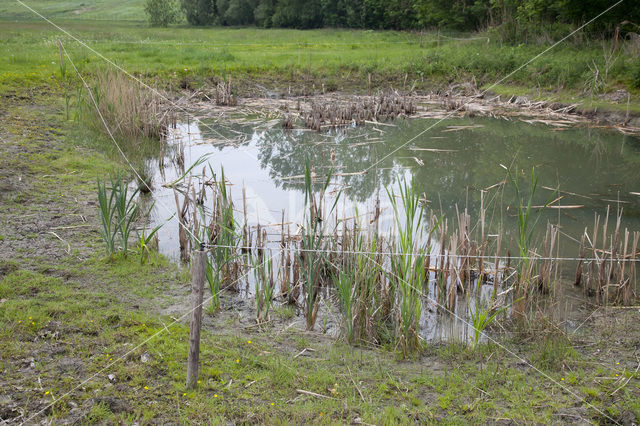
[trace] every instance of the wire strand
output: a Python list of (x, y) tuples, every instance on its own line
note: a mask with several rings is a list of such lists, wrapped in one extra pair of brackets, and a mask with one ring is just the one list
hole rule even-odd
[[(526, 364), (535, 371), (549, 381), (567, 392), (588, 406), (589, 406), (614, 423), (619, 425), (620, 423), (595, 406), (563, 384), (557, 381), (527, 360), (493, 338), (483, 330), (479, 330), (482, 335), (520, 361)], [(475, 329), (474, 325), (446, 307), (430, 297), (421, 290), (417, 288), (405, 280), (399, 277), (392, 271), (387, 270), (373, 258), (367, 256), (370, 260), (376, 264), (384, 271), (388, 274), (392, 275), (397, 279), (401, 281), (406, 285), (411, 288), (429, 301), (445, 311), (466, 325)]]
[[(464, 255), (460, 254), (448, 254), (417, 252), (406, 253), (400, 252), (366, 251), (356, 251), (333, 249), (329, 248), (325, 249), (308, 249), (289, 246), (285, 248), (264, 246), (266, 247), (231, 245), (205, 244), (206, 248), (222, 248), (244, 250), (272, 250), (281, 251), (283, 250), (316, 253), (327, 253), (373, 255), (402, 256), (413, 256), (422, 255), (437, 258), (497, 260), (539, 260), (562, 261), (583, 261), (588, 262), (592, 261), (611, 262), (640, 262), (640, 259), (604, 258), (571, 257), (519, 256)], [(279, 244), (279, 241), (271, 241), (272, 244)]]
[[(20, 425), (23, 425), (39, 415), (61, 400), (67, 397), (82, 386), (107, 370), (115, 364), (121, 361), (141, 347), (164, 332), (169, 328), (180, 322), (193, 313), (193, 311), (200, 308), (215, 298), (224, 289), (220, 289), (216, 295), (212, 295), (201, 303), (173, 321), (122, 355), (111, 362), (88, 378), (84, 380), (72, 389), (56, 399), (40, 410), (23, 421)], [(227, 287), (239, 282), (249, 275), (249, 270), (244, 275), (228, 285)]]
[[(15, 0), (20, 4), (63, 33), (81, 45), (95, 54), (109, 64), (158, 96), (167, 102), (172, 106), (192, 118), (201, 125), (220, 136), (224, 140), (228, 142), (233, 142), (233, 140), (225, 136), (217, 130), (207, 124), (200, 121), (197, 116), (173, 101), (156, 89), (150, 86), (143, 81), (90, 46), (82, 40), (75, 36), (23, 2), (22, 0)], [(257, 158), (247, 151), (243, 150), (248, 156), (257, 161)]]

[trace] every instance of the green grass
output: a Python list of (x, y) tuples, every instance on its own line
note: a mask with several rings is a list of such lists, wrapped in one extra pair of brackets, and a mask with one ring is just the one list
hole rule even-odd
[[(495, 40), (450, 41), (437, 46), (435, 33), (418, 34), (405, 32), (326, 29), (307, 31), (281, 29), (235, 28), (194, 28), (179, 26), (166, 29), (149, 27), (143, 23), (118, 21), (99, 23), (74, 19), (59, 21), (60, 25), (130, 72), (141, 75), (146, 82), (176, 88), (183, 86), (196, 88), (211, 81), (232, 76), (243, 90), (262, 94), (258, 85), (284, 90), (291, 86), (294, 93), (325, 90), (365, 90), (378, 87), (415, 87), (426, 89), (474, 79), (479, 86), (488, 86), (544, 50), (547, 46), (520, 45), (516, 46), (504, 45)], [(56, 86), (59, 57), (56, 41), (62, 38), (68, 51), (83, 73), (92, 72), (106, 66), (103, 60), (44, 22), (33, 20), (28, 22), (0, 22), (0, 88), (17, 90), (39, 84)], [(580, 46), (565, 42), (520, 71), (495, 89), (507, 93), (512, 86), (517, 94), (524, 87), (536, 93), (560, 93), (565, 98), (583, 93), (585, 83), (592, 74), (588, 67), (594, 61), (602, 68), (603, 56), (601, 43), (590, 42)], [(632, 104), (636, 109), (638, 89), (633, 86), (634, 75), (640, 64), (633, 55), (622, 54), (611, 69), (603, 91), (610, 91), (622, 87), (633, 91)]]
[[(147, 19), (144, 10), (144, 0), (93, 0), (89, 2), (81, 0), (53, 1), (49, 0), (26, 0), (25, 4), (47, 17), (53, 19), (65, 18), (70, 19), (120, 20), (132, 20), (143, 21)], [(0, 15), (5, 20), (33, 20), (35, 15), (25, 7), (13, 0), (0, 0)]]
[[(68, 280), (54, 276), (64, 265), (45, 267), (41, 272), (18, 269), (0, 279), (0, 297), (10, 298), (11, 304), (0, 309), (0, 320), (4, 325), (0, 340), (6, 349), (0, 357), (2, 369), (43, 345), (33, 339), (39, 336), (55, 349), (64, 340), (64, 352), (45, 350), (25, 379), (12, 369), (4, 380), (21, 380), (35, 400), (43, 404), (75, 387), (82, 378), (107, 368), (70, 398), (60, 400), (47, 417), (54, 421), (70, 415), (73, 408), (70, 401), (86, 406), (88, 420), (100, 419), (115, 423), (136, 420), (208, 422), (213, 418), (222, 421), (296, 424), (307, 422), (322, 424), (351, 422), (357, 417), (368, 423), (387, 424), (443, 421), (450, 424), (461, 422), (490, 422), (498, 418), (508, 418), (523, 422), (538, 421), (551, 422), (576, 403), (573, 396), (556, 388), (552, 394), (545, 379), (517, 366), (513, 358), (498, 348), (484, 346), (477, 353), (459, 345), (443, 353), (435, 345), (416, 361), (398, 363), (392, 353), (378, 350), (356, 349), (315, 337), (301, 345), (315, 350), (313, 358), (295, 357), (292, 348), (305, 333), (290, 330), (283, 334), (274, 330), (252, 335), (230, 330), (205, 331), (203, 335), (200, 382), (195, 390), (185, 390), (185, 365), (188, 343), (188, 328), (183, 324), (171, 325), (172, 319), (148, 314), (144, 309), (132, 310), (109, 290), (120, 287), (126, 278), (128, 287), (146, 293), (150, 276), (171, 271), (172, 265), (142, 266), (134, 259), (120, 259), (114, 263), (105, 263), (102, 257), (94, 257)], [(621, 400), (612, 406), (606, 394), (616, 388), (615, 374), (622, 374), (621, 369), (606, 369), (598, 373), (612, 378), (594, 386), (591, 370), (575, 355), (562, 358), (562, 365), (546, 365), (551, 376), (568, 384), (597, 407), (620, 413), (634, 406), (633, 394), (620, 393)], [(72, 375), (61, 379), (56, 373), (67, 359), (74, 359), (81, 367)], [(335, 399), (300, 397), (298, 389), (325, 395)], [(164, 328), (168, 324), (170, 329), (129, 353), (136, 345)], [(82, 282), (88, 278), (103, 283), (97, 291)], [(113, 411), (109, 408), (114, 400), (125, 403), (126, 409)], [(118, 385), (111, 385), (106, 374), (115, 374)], [(140, 360), (143, 353), (150, 354), (150, 361), (143, 364)], [(597, 412), (586, 406), (587, 411), (597, 419)]]

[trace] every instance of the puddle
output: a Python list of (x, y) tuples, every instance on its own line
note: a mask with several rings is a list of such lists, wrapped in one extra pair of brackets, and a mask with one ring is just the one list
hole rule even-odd
[[(247, 224), (266, 226), (274, 240), (279, 238), (283, 216), (293, 235), (303, 220), (305, 159), (310, 158), (317, 176), (322, 176), (332, 167), (335, 173), (330, 189), (334, 195), (341, 191), (337, 211), (340, 218), (354, 217), (356, 210), (366, 221), (372, 216), (377, 196), (381, 201), (380, 230), (383, 234), (392, 228), (393, 220), (386, 191), (397, 190), (397, 177), (414, 178), (424, 192), (428, 208), (454, 222), (458, 211), (468, 210), (473, 228), (480, 215), (481, 204), (486, 208), (486, 234), (503, 233), (503, 245), (518, 253), (514, 241), (517, 234), (516, 198), (511, 183), (505, 183), (507, 166), (519, 169), (521, 184), (527, 192), (531, 169), (535, 166), (539, 181), (534, 205), (542, 205), (554, 198), (562, 197), (553, 204), (564, 208), (544, 210), (533, 238), (539, 245), (544, 237), (547, 222), (558, 225), (560, 230), (558, 256), (574, 258), (578, 255), (580, 236), (586, 227), (592, 228), (595, 214), (604, 216), (609, 205), (614, 216), (617, 208), (623, 209), (622, 226), (632, 231), (640, 229), (640, 196), (633, 194), (640, 192), (640, 138), (592, 128), (559, 128), (513, 120), (483, 118), (446, 120), (405, 146), (403, 144), (436, 122), (424, 119), (398, 120), (392, 125), (370, 125), (322, 133), (303, 130), (282, 130), (277, 119), (258, 124), (222, 124), (203, 116), (201, 123), (180, 123), (169, 137), (169, 148), (159, 164), (153, 164), (153, 199), (156, 203), (152, 216), (152, 224), (166, 223), (158, 234), (160, 253), (179, 261), (178, 223), (174, 215), (176, 208), (173, 188), (166, 187), (204, 155), (208, 155), (206, 162), (194, 168), (191, 173), (200, 174), (205, 166), (208, 178), (212, 169), (218, 176), (223, 168), (239, 219), (243, 213), (243, 187), (246, 194)], [(436, 313), (434, 306), (424, 306), (420, 335), (428, 340), (469, 337), (474, 332), (466, 323)], [(585, 297), (567, 282), (575, 272), (575, 262), (567, 261), (560, 264), (562, 295), (556, 308), (570, 324), (577, 324)], [(457, 312), (468, 312), (465, 303), (473, 304), (473, 298), (459, 298)], [(184, 146), (184, 166), (175, 163), (176, 152), (181, 150)], [(553, 188), (561, 191), (553, 197)]]

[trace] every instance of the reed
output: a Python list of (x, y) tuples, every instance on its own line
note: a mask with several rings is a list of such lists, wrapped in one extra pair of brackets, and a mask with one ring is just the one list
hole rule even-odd
[[(640, 232), (635, 231), (631, 233), (628, 229), (621, 229), (621, 211), (617, 213), (616, 225), (612, 233), (607, 233), (609, 208), (605, 217), (604, 224), (600, 216), (596, 214), (594, 218), (594, 226), (590, 238), (588, 228), (584, 231), (579, 254), (580, 259), (576, 274), (575, 285), (583, 286), (585, 293), (590, 296), (595, 296), (595, 304), (604, 305), (612, 303), (626, 305), (631, 305), (635, 300), (637, 284), (635, 273), (638, 243), (640, 236)], [(588, 262), (584, 260), (585, 256), (592, 258)], [(598, 235), (602, 235), (600, 245)]]
[(550, 197), (541, 208), (534, 207), (534, 200), (539, 180), (534, 167), (531, 171), (529, 193), (527, 197), (523, 194), (517, 172), (514, 176), (508, 169), (508, 176), (514, 190), (517, 204), (516, 208), (518, 220), (517, 244), (519, 251), (519, 259), (517, 268), (516, 295), (517, 302), (514, 307), (514, 313), (524, 319), (530, 299), (531, 293), (535, 287), (534, 282), (535, 270), (536, 266), (532, 259), (536, 254), (532, 249), (532, 239), (534, 231), (542, 216), (542, 212), (556, 197), (558, 191), (553, 191)]
[(421, 291), (426, 282), (425, 266), (430, 247), (421, 246), (424, 235), (422, 220), (423, 211), (419, 204), (419, 187), (413, 179), (409, 183), (405, 180), (399, 182), (399, 196), (402, 201), (399, 205), (394, 191), (387, 191), (393, 210), (398, 236), (392, 244), (393, 251), (397, 253), (390, 258), (391, 269), (392, 273), (390, 279), (398, 296), (399, 317), (396, 332), (396, 345), (400, 347), (405, 356), (419, 347), (418, 331), (422, 308), (421, 297)]
[[(413, 115), (416, 111), (416, 104), (411, 96), (402, 96), (393, 92), (386, 92), (376, 96), (368, 96), (345, 103), (312, 101), (309, 111), (301, 112), (300, 116), (306, 128), (318, 131), (325, 129), (333, 129), (353, 125), (363, 126), (367, 121), (390, 121), (402, 117)], [(287, 114), (282, 122), (285, 129), (291, 122), (291, 117)]]
[(116, 243), (117, 231), (115, 213), (116, 213), (114, 196), (114, 192), (108, 188), (106, 182), (98, 177), (97, 182), (98, 204), (101, 223), (100, 234), (106, 246), (107, 255), (112, 256), (116, 254)]
[(216, 105), (223, 106), (236, 106), (238, 103), (237, 97), (233, 94), (233, 90), (232, 85), (230, 77), (227, 81), (222, 81), (217, 84), (215, 90), (215, 99)]
[[(345, 224), (342, 237), (342, 251), (338, 255), (340, 259), (338, 266), (338, 271), (334, 273), (333, 280), (341, 309), (347, 342), (354, 344), (379, 341), (380, 327), (383, 320), (381, 308), (385, 303), (381, 285), (381, 275), (382, 271), (376, 259), (379, 241), (375, 234), (371, 239), (367, 239), (367, 234), (361, 231), (357, 219), (354, 219), (353, 228), (349, 229)], [(356, 218), (358, 217), (358, 210), (356, 206)]]
[[(202, 240), (212, 245), (210, 253), (206, 276), (214, 299), (212, 304), (216, 310), (219, 306), (219, 295), (221, 288), (237, 281), (233, 279), (234, 271), (234, 265), (239, 256), (236, 247), (240, 238), (236, 230), (239, 229), (235, 219), (232, 199), (230, 193), (227, 189), (224, 169), (222, 169), (218, 180), (212, 170), (213, 180), (213, 203), (209, 218), (206, 217), (206, 212), (201, 207), (203, 228)], [(199, 198), (203, 201), (203, 195)], [(205, 194), (203, 189), (201, 194)]]
[(122, 176), (118, 174), (113, 177), (111, 181), (112, 187), (112, 192), (114, 196), (115, 208), (116, 228), (120, 237), (120, 241), (122, 246), (122, 251), (125, 257), (127, 256), (129, 239), (132, 232), (135, 221), (138, 217), (139, 209), (136, 199), (139, 189), (137, 189), (130, 193), (128, 184)]
[(100, 131), (104, 130), (100, 115), (105, 119), (114, 136), (128, 138), (152, 138), (161, 139), (165, 137), (169, 128), (175, 125), (175, 117), (171, 109), (163, 103), (160, 97), (152, 91), (146, 90), (120, 72), (103, 71), (96, 73), (93, 90), (99, 112), (91, 105), (85, 104), (86, 114)]
[[(126, 257), (128, 254), (128, 245), (130, 236), (133, 230), (133, 225), (138, 218), (139, 208), (136, 202), (137, 190), (130, 192), (128, 184), (126, 180), (119, 171), (109, 177), (109, 187), (104, 180), (97, 179), (98, 204), (101, 221), (101, 236), (106, 246), (107, 254), (112, 257), (119, 251)], [(120, 247), (116, 246), (119, 241)]]
[(301, 249), (298, 253), (299, 263), (303, 278), (302, 287), (304, 298), (304, 308), (307, 330), (312, 330), (315, 324), (318, 310), (318, 296), (323, 279), (329, 275), (327, 257), (325, 251), (327, 244), (325, 238), (329, 221), (324, 219), (329, 217), (334, 211), (341, 193), (337, 194), (326, 215), (323, 209), (327, 191), (332, 177), (331, 169), (316, 195), (314, 188), (314, 174), (312, 170), (311, 161), (307, 157), (305, 165), (305, 212), (304, 225), (302, 233)]
[(258, 248), (255, 256), (251, 256), (254, 275), (256, 304), (256, 319), (259, 324), (269, 320), (269, 312), (273, 298), (275, 286), (274, 276), (273, 257), (268, 257), (264, 256), (264, 244), (267, 237), (259, 237), (258, 244)]

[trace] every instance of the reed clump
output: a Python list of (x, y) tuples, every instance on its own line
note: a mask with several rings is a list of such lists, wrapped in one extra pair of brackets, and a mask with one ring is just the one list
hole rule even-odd
[(92, 105), (86, 104), (86, 114), (95, 125), (97, 129), (105, 129), (100, 116), (104, 118), (109, 128), (115, 137), (121, 137), (129, 139), (144, 138), (162, 139), (166, 137), (169, 129), (176, 126), (176, 117), (172, 110), (161, 98), (158, 94), (145, 88), (121, 73), (109, 71), (102, 71), (95, 75), (93, 91), (98, 110)]
[(100, 235), (105, 243), (107, 254), (113, 256), (120, 252), (125, 257), (128, 255), (129, 239), (136, 221), (139, 215), (139, 208), (136, 202), (136, 197), (139, 191), (137, 189), (130, 193), (127, 181), (121, 173), (117, 172), (109, 177), (109, 184), (104, 180), (98, 178), (97, 182), (98, 204), (101, 221)]
[(221, 106), (237, 106), (238, 102), (237, 97), (233, 93), (233, 89), (231, 79), (227, 81), (222, 81), (217, 84), (214, 91), (214, 94), (216, 105)]

